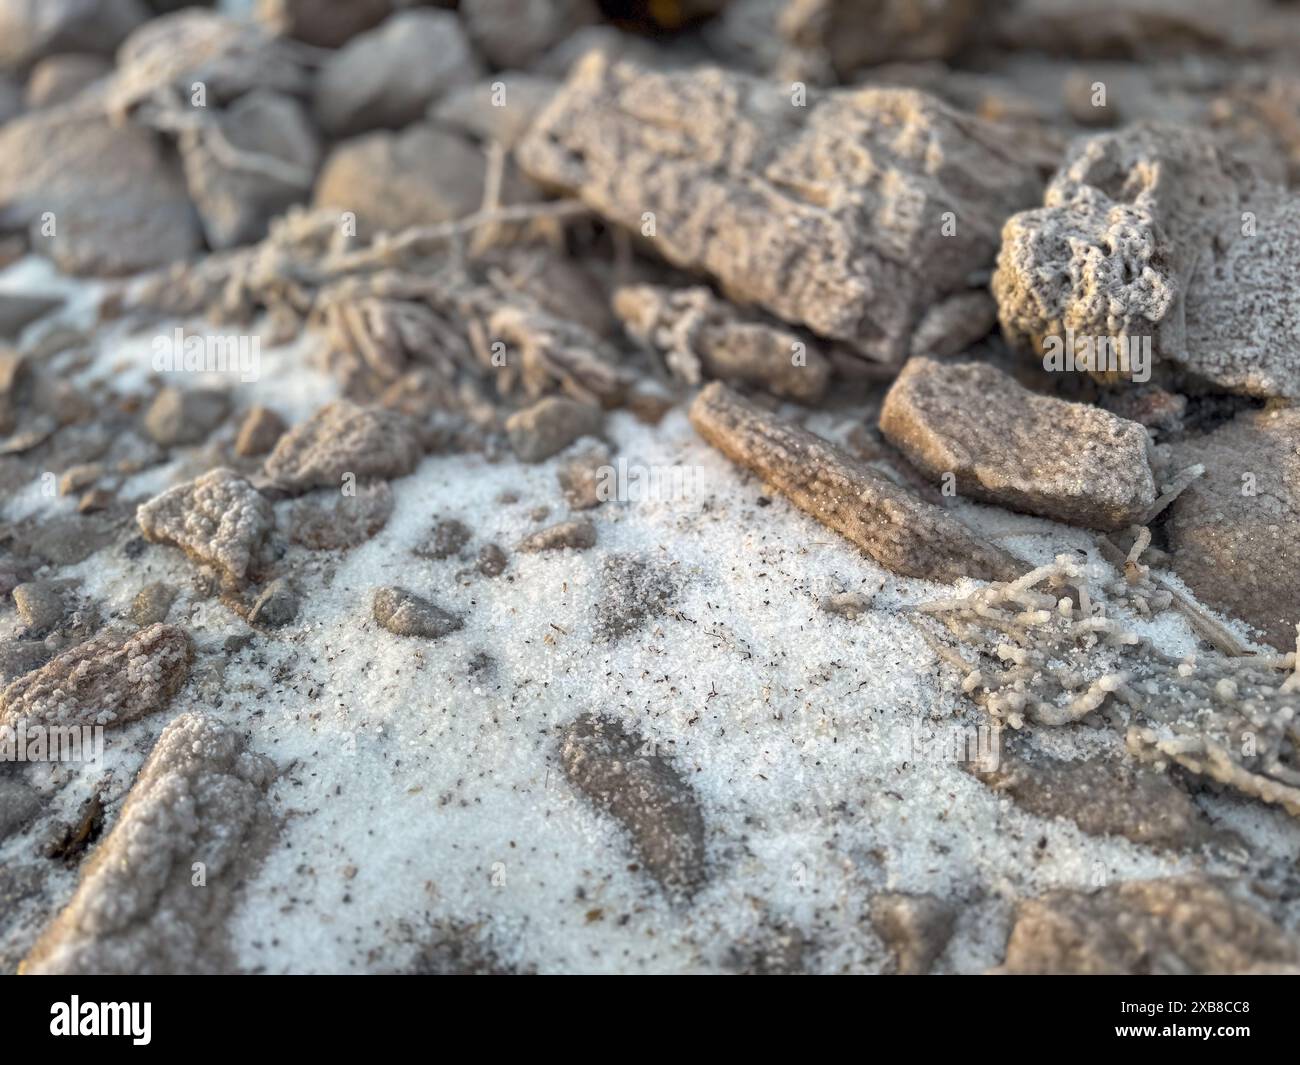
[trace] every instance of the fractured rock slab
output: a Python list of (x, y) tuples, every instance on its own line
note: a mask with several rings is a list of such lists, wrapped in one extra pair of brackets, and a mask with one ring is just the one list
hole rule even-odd
[(729, 299), (761, 306), (779, 317), (855, 347), (870, 358), (896, 364), (909, 352), (912, 330), (925, 309), (944, 296), (968, 287), (969, 276), (993, 262), (1002, 221), (1036, 198), (1040, 180), (999, 128), (912, 90), (870, 89), (812, 94), (804, 107), (795, 105), (787, 87), (716, 69), (649, 72), (595, 53), (586, 56), (516, 150), (522, 166), (536, 181), (574, 193), (606, 219), (640, 234), (673, 265), (714, 276)]
[(311, 417), (282, 436), (264, 464), (264, 473), (280, 488), (292, 493), (300, 493), (316, 487), (340, 489), (350, 473), (358, 481), (369, 479), (391, 479), (409, 474), (420, 460), (421, 449), (412, 425), (404, 416), (383, 409), (362, 407), (346, 401), (335, 401), (319, 409)]
[(271, 505), (251, 484), (228, 469), (218, 468), (196, 479), (168, 490), (138, 508), (137, 521), (145, 537), (151, 541), (178, 546), (195, 561), (218, 568), (228, 583), (243, 584), (275, 524)]
[(1266, 915), (1232, 896), (1215, 882), (1199, 877), (1124, 882), (1091, 894), (1073, 891), (1057, 891), (1020, 903), (1008, 941), (1005, 961), (998, 971), (1013, 974), (1184, 974), (1245, 972), (1260, 964), (1295, 964), (1300, 961), (1300, 946)]
[(655, 750), (655, 745), (617, 720), (587, 712), (565, 727), (559, 760), (570, 784), (592, 805), (615, 820), (628, 833), (632, 846), (647, 872), (670, 894), (688, 898), (697, 892), (707, 878), (704, 818), (694, 791), (672, 762)]
[(174, 626), (156, 624), (132, 634), (108, 630), (54, 658), (45, 665), (14, 680), (0, 694), (0, 725), (84, 726), (99, 725), (110, 727), (124, 724), (164, 708), (186, 681), (193, 652), (186, 632)]
[(880, 418), (880, 430), (911, 462), (936, 481), (952, 473), (957, 493), (1070, 523), (1105, 529), (1118, 529), (1139, 522), (1156, 499), (1154, 479), (1147, 460), (1148, 437), (1143, 427), (1096, 407), (1032, 393), (990, 364), (912, 358), (887, 394)]
[(948, 583), (967, 575), (979, 579), (1011, 579), (1025, 568), (1011, 556), (977, 539), (973, 533), (939, 508), (925, 502), (830, 443), (751, 404), (717, 381), (703, 389), (690, 408), (690, 420), (698, 433), (730, 459), (779, 489), (792, 503), (852, 542), (882, 565), (898, 574)]
[[(276, 832), (265, 792), (276, 771), (269, 759), (249, 751), (240, 733), (192, 712), (176, 719), (163, 731), (131, 790), (113, 829), (86, 864), (76, 894), (28, 953), (20, 971), (35, 974), (180, 974), (229, 972), (238, 968), (230, 948), (228, 923), (241, 887), (269, 848)], [(202, 864), (203, 885), (195, 886), (196, 862)]]

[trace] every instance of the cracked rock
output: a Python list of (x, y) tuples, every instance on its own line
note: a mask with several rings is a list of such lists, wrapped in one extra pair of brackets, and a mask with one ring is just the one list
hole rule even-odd
[(196, 479), (168, 490), (138, 508), (137, 521), (146, 540), (178, 546), (196, 562), (218, 568), (228, 583), (240, 585), (248, 578), (275, 523), (271, 505), (251, 484), (228, 469), (218, 468)]
[(118, 726), (163, 709), (186, 681), (193, 652), (187, 635), (178, 627), (156, 624), (131, 635), (108, 630), (63, 653), (37, 669), (14, 680), (0, 694), (0, 725), (87, 726)]
[(1199, 877), (1124, 882), (1090, 894), (1069, 890), (1055, 891), (1019, 904), (1001, 972), (1016, 974), (1167, 974), (1240, 973), (1265, 963), (1296, 964), (1300, 959), (1300, 946), (1263, 913), (1233, 897), (1215, 882)]
[(970, 531), (938, 507), (925, 502), (821, 438), (759, 409), (716, 381), (703, 389), (691, 407), (690, 420), (698, 433), (731, 460), (753, 472), (785, 494), (793, 504), (851, 541), (882, 565), (895, 573), (948, 583), (967, 575), (982, 579), (1011, 579), (1024, 568), (1011, 556), (978, 540)]
[(648, 873), (671, 895), (691, 898), (707, 880), (704, 818), (691, 786), (669, 759), (660, 754), (651, 740), (629, 730), (618, 720), (586, 713), (564, 728), (560, 757), (562, 768), (571, 785), (592, 805), (615, 820), (627, 832), (633, 849)]
[(321, 408), (307, 420), (283, 435), (265, 462), (264, 472), (280, 489), (298, 494), (313, 488), (340, 488), (349, 474), (358, 482), (370, 479), (386, 480), (410, 474), (421, 458), (421, 448), (411, 423), (403, 416), (383, 409), (362, 407), (346, 401), (335, 401)]
[(595, 53), (584, 57), (518, 148), (521, 165), (534, 180), (575, 194), (609, 221), (646, 236), (649, 244), (675, 266), (712, 275), (730, 300), (754, 304), (879, 361), (898, 364), (910, 350), (912, 331), (926, 308), (945, 296), (967, 288), (970, 274), (992, 264), (1004, 218), (1036, 199), (1040, 180), (998, 127), (957, 111), (922, 92), (875, 88), (810, 95), (807, 107), (794, 106), (786, 87), (718, 69), (648, 72)]
[(375, 620), (384, 628), (397, 635), (438, 639), (460, 629), (464, 625), (460, 618), (442, 609), (426, 599), (402, 588), (388, 587), (377, 590), (373, 599), (372, 610)]
[(1156, 499), (1154, 479), (1147, 460), (1148, 437), (1143, 427), (1096, 407), (1032, 393), (990, 364), (911, 358), (887, 395), (880, 417), (881, 432), (919, 469), (937, 482), (952, 473), (956, 493), (1069, 523), (1104, 529), (1120, 529), (1141, 521)]
[(73, 898), (34, 945), (20, 971), (35, 974), (180, 974), (230, 972), (238, 968), (230, 946), (228, 923), (241, 888), (270, 847), (276, 830), (265, 792), (276, 771), (269, 759), (249, 751), (240, 733), (192, 712), (175, 719), (163, 732), (129, 792), (114, 828), (88, 860)]

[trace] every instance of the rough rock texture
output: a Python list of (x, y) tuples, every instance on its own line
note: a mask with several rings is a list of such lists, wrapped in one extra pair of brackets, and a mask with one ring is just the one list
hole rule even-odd
[[(200, 214), (209, 245), (216, 250), (257, 241), (266, 235), (269, 220), (283, 213), (290, 204), (306, 200), (310, 195), (320, 154), (317, 135), (300, 103), (288, 95), (260, 89), (242, 96), (216, 118), (214, 126), (183, 134), (180, 144), (188, 188)], [(257, 158), (256, 165), (247, 161), (251, 155)]]
[(148, 18), (149, 12), (140, 0), (3, 0), (0, 4), (0, 68), (24, 67), (44, 57), (61, 52), (101, 53), (110, 54), (134, 28)]
[(30, 227), (32, 249), (53, 259), (66, 273), (111, 275), (135, 272), (189, 256), (200, 245), (197, 220), (178, 169), (153, 134), (133, 126), (114, 128), (96, 107), (76, 101), (19, 117), (0, 128), (0, 228)]
[(1188, 126), (1140, 123), (1076, 142), (1046, 192), (1043, 207), (1019, 213), (1007, 221), (993, 284), (1004, 334), (1011, 343), (1044, 355), (1052, 338), (1080, 349), (1092, 337), (1123, 344), (1147, 342), (1155, 360), (1170, 359), (1191, 373), (1226, 389), (1254, 395), (1300, 397), (1295, 352), (1300, 341), (1300, 301), (1285, 272), (1300, 250), (1300, 203), (1282, 190), (1264, 184), (1220, 148), (1211, 133)]
[(76, 894), (31, 950), (20, 970), (31, 974), (179, 974), (228, 972), (238, 968), (229, 950), (226, 926), (240, 889), (269, 848), (275, 832), (265, 793), (276, 769), (266, 758), (248, 751), (239, 733), (197, 714), (185, 714), (168, 725), (139, 773), (113, 829), (86, 864)]
[(256, 15), (259, 22), (275, 33), (323, 48), (338, 48), (357, 34), (369, 29), (384, 20), (393, 10), (393, 0), (257, 0)]
[(1199, 463), (1207, 470), (1171, 506), (1166, 528), (1173, 566), (1178, 575), (1202, 601), (1258, 628), (1266, 641), (1283, 652), (1296, 649), (1296, 624), (1300, 622), (1300, 411), (1293, 408), (1245, 413), (1206, 436), (1186, 439), (1174, 447), (1175, 465), (1181, 468)]
[(396, 635), (438, 639), (462, 628), (463, 622), (460, 618), (442, 609), (426, 599), (402, 588), (388, 587), (377, 590), (373, 597), (372, 612), (374, 619), (384, 628)]
[(873, 928), (895, 956), (898, 973), (904, 975), (923, 975), (929, 972), (934, 962), (944, 950), (952, 934), (957, 915), (953, 907), (933, 896), (890, 892), (877, 894), (872, 900), (870, 915)]
[(315, 85), (314, 112), (319, 127), (333, 137), (343, 137), (379, 128), (399, 129), (420, 117), (431, 103), (454, 86), (468, 84), (482, 73), (457, 17), (453, 12), (420, 10), (397, 13), (374, 30), (358, 35), (326, 59)]
[(231, 404), (226, 392), (211, 389), (179, 388), (168, 386), (161, 390), (145, 412), (142, 425), (151, 439), (162, 446), (191, 445), (201, 443), (227, 416)]
[(1141, 845), (1167, 849), (1195, 847), (1216, 837), (1209, 822), (1185, 791), (1178, 787), (1169, 776), (1126, 762), (1099, 756), (1078, 761), (1066, 761), (1038, 753), (1029, 758), (1003, 746), (995, 769), (968, 762), (966, 769), (997, 792), (1005, 793), (1017, 806), (1038, 817), (1071, 819), (1083, 832), (1093, 836), (1117, 835)]
[(573, 787), (596, 808), (614, 819), (629, 835), (632, 847), (646, 871), (671, 895), (688, 898), (702, 887), (707, 877), (704, 817), (689, 783), (668, 758), (656, 750), (654, 742), (630, 730), (616, 719), (585, 713), (564, 728), (560, 759), (565, 776)]
[(1157, 497), (1147, 457), (1148, 438), (1144, 428), (1101, 409), (1030, 392), (992, 365), (912, 358), (887, 394), (880, 418), (880, 430), (910, 461), (937, 482), (947, 473), (954, 474), (956, 493), (1070, 523), (1116, 530), (1140, 522)]
[(313, 550), (343, 550), (358, 546), (373, 537), (384, 527), (393, 510), (394, 500), (391, 488), (384, 482), (359, 487), (355, 495), (345, 495), (327, 490), (294, 503), (291, 520), (291, 540)]
[(947, 583), (965, 575), (985, 579), (1009, 579), (1024, 569), (1014, 558), (978, 540), (969, 530), (938, 508), (924, 502), (873, 469), (857, 461), (827, 441), (761, 410), (716, 381), (703, 389), (690, 408), (690, 421), (702, 437), (734, 462), (750, 470), (785, 494), (795, 505), (850, 540), (878, 562), (896, 573)]
[(460, 136), (417, 123), (398, 133), (372, 132), (336, 145), (320, 170), (313, 198), (315, 205), (355, 213), (358, 235), (366, 239), (381, 231), (396, 231), (408, 226), (449, 221), (463, 216), (480, 207), (485, 164), (482, 152)]
[(173, 587), (163, 582), (152, 582), (144, 587), (135, 597), (130, 610), (129, 617), (134, 624), (144, 627), (165, 621), (178, 592)]
[(569, 548), (575, 550), (584, 550), (595, 546), (597, 537), (595, 525), (585, 518), (558, 523), (531, 534), (520, 541), (516, 548), (519, 552), (532, 553)]
[(157, 624), (132, 634), (108, 630), (54, 658), (45, 665), (14, 680), (0, 694), (0, 725), (85, 726), (118, 726), (163, 709), (187, 679), (193, 653), (186, 633), (177, 627)]
[(512, 448), (521, 461), (535, 463), (550, 458), (581, 437), (600, 435), (603, 422), (603, 413), (599, 407), (581, 403), (564, 397), (552, 396), (541, 400), (529, 407), (514, 413), (506, 420), (505, 429)]
[(969, 275), (992, 262), (1002, 221), (1036, 197), (1040, 181), (997, 128), (914, 91), (871, 89), (812, 96), (806, 107), (794, 106), (786, 88), (716, 69), (661, 73), (610, 62), (599, 53), (585, 57), (517, 150), (523, 169), (538, 181), (572, 191), (609, 220), (646, 236), (653, 248), (675, 265), (714, 275), (730, 298), (754, 304), (885, 362), (899, 362), (909, 350), (913, 328), (924, 309), (941, 297), (966, 288)]
[(507, 69), (527, 67), (554, 45), (563, 40), (580, 27), (598, 22), (600, 12), (594, 0), (462, 0), (460, 10), (469, 34), (475, 45), (494, 66)]
[(217, 468), (190, 482), (172, 488), (137, 508), (137, 521), (144, 536), (154, 542), (175, 545), (196, 561), (219, 569), (227, 582), (237, 585), (243, 583), (256, 563), (275, 523), (270, 503), (248, 482), (229, 469)]
[(832, 366), (816, 341), (752, 313), (745, 313), (717, 297), (705, 286), (677, 289), (648, 285), (623, 286), (614, 293), (613, 308), (631, 337), (662, 356), (671, 373), (689, 384), (700, 384), (704, 378), (758, 385), (774, 395), (814, 403), (825, 393)]
[(420, 459), (421, 449), (410, 422), (402, 415), (376, 408), (361, 407), (346, 401), (335, 401), (321, 408), (310, 418), (283, 435), (265, 462), (264, 473), (280, 488), (297, 494), (312, 488), (341, 488), (350, 473), (358, 482), (373, 478), (385, 480), (410, 474)]
[(1294, 964), (1300, 960), (1300, 946), (1264, 914), (1233, 897), (1211, 880), (1187, 878), (1125, 882), (1091, 894), (1060, 890), (1020, 904), (1008, 942), (1005, 961), (999, 971), (1014, 974), (1167, 974), (1238, 973), (1266, 963)]

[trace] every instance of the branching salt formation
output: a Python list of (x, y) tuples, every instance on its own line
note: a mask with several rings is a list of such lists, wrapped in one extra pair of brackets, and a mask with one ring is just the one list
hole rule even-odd
[(678, 289), (652, 285), (625, 285), (614, 292), (613, 307), (631, 338), (662, 355), (671, 375), (691, 385), (701, 384), (705, 377), (758, 385), (774, 395), (811, 403), (819, 400), (825, 392), (832, 369), (821, 343), (752, 312), (744, 312), (715, 296), (705, 285)]
[(882, 565), (899, 574), (948, 583), (967, 575), (985, 579), (1008, 579), (1023, 569), (1013, 557), (983, 542), (959, 522), (816, 435), (760, 409), (717, 381), (702, 390), (691, 407), (690, 419), (697, 432), (719, 451), (781, 490), (795, 505), (847, 538)]
[[(1063, 554), (1012, 582), (996, 582), (964, 596), (924, 604), (919, 611), (942, 622), (957, 639), (965, 661), (975, 655), (974, 666), (961, 680), (961, 691), (999, 722), (1018, 729), (1028, 722), (1057, 727), (1086, 719), (1105, 720), (1125, 731), (1129, 752), (1160, 767), (1171, 763), (1300, 816), (1300, 734), (1295, 713), (1300, 701), (1296, 654), (1231, 657), (1215, 652), (1178, 661), (1106, 614), (1106, 601), (1091, 594), (1080, 563)], [(1150, 536), (1140, 534), (1126, 559), (1125, 576), (1102, 589), (1110, 601), (1145, 616), (1170, 607), (1173, 595), (1156, 584), (1138, 559)], [(1279, 680), (1279, 670), (1292, 670), (1290, 679)]]

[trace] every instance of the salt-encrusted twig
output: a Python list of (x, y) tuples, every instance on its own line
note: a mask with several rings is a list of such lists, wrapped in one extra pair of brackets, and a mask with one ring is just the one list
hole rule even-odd
[(1015, 578), (1025, 568), (1015, 558), (979, 540), (972, 532), (940, 509), (926, 503), (826, 441), (755, 406), (718, 381), (703, 389), (691, 407), (690, 420), (702, 437), (736, 463), (746, 467), (783, 492), (795, 505), (846, 537), (881, 564), (898, 574), (949, 583), (965, 576), (991, 580)]

